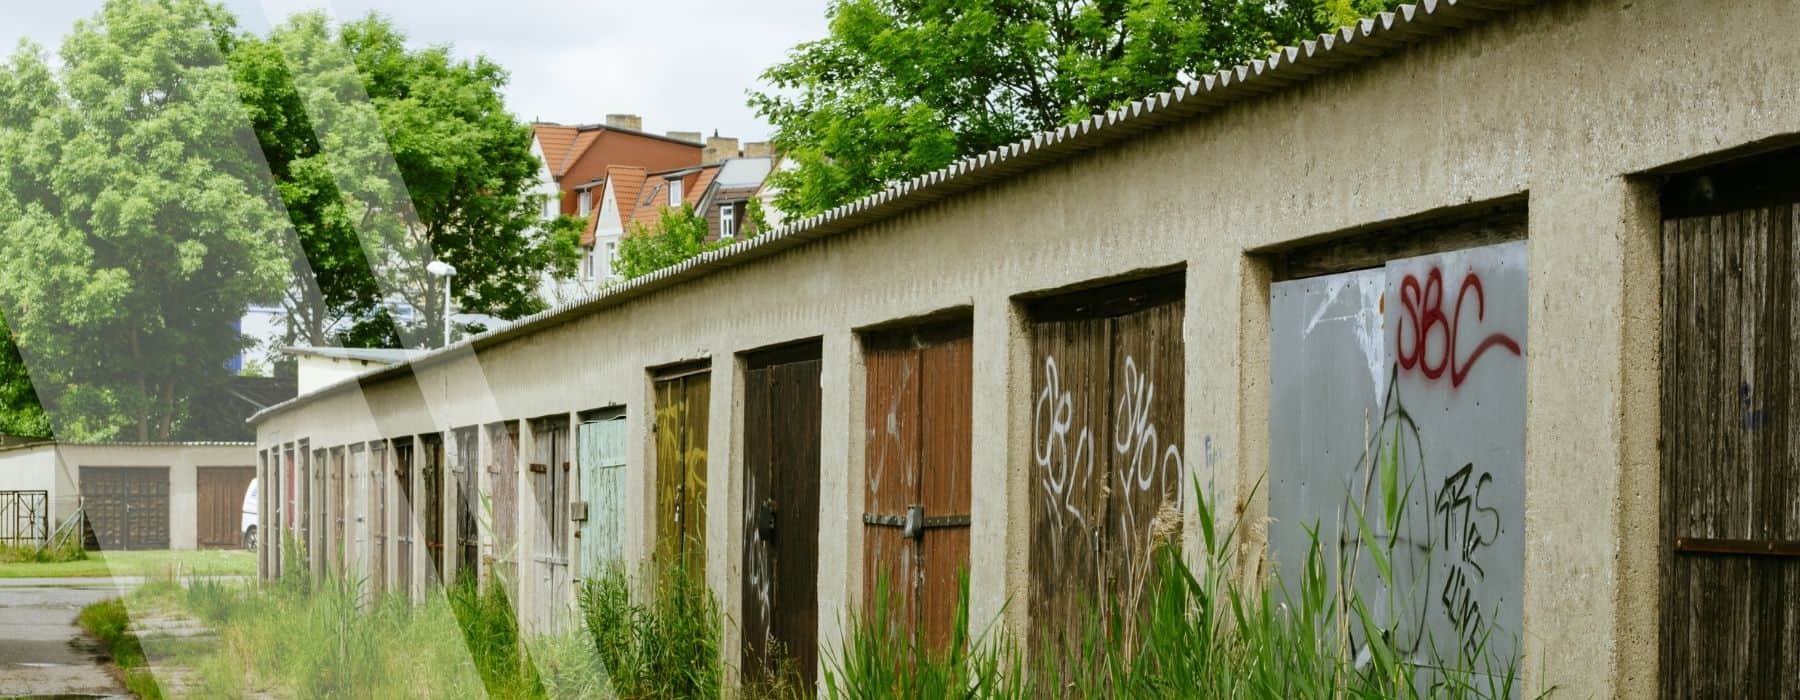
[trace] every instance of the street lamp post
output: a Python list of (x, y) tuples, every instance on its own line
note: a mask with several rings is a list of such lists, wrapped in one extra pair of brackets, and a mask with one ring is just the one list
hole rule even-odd
[(443, 346), (447, 347), (451, 341), (451, 309), (452, 297), (451, 282), (457, 272), (454, 266), (441, 260), (434, 260), (426, 265), (427, 272), (433, 276), (442, 278), (444, 289), (443, 320)]

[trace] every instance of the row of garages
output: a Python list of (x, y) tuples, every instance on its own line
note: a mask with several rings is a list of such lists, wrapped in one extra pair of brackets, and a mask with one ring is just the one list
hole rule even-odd
[(0, 540), (13, 531), (35, 540), (53, 533), (79, 511), (85, 514), (84, 540), (90, 549), (109, 550), (235, 548), (244, 547), (243, 504), (255, 473), (254, 452), (250, 443), (139, 443), (77, 444), (52, 441), (0, 448), (0, 502), (6, 503), (5, 524), (0, 526)]
[[(1393, 641), (1421, 660), (1476, 646), (1516, 667), (1521, 686), (1584, 696), (1800, 695), (1800, 618), (1790, 591), (1800, 571), (1796, 461), (1800, 286), (1800, 154), (1800, 44), (1757, 38), (1800, 19), (1793, 2), (1744, 2), (1699, 18), (1681, 1), (1522, 3), (1439, 0), (1267, 62), (990, 155), (503, 330), (276, 406), (255, 417), (263, 473), (280, 483), (278, 524), (313, 542), (315, 571), (340, 565), (415, 595), (465, 571), (511, 583), (523, 618), (542, 629), (566, 623), (573, 584), (611, 561), (684, 566), (704, 576), (730, 618), (722, 652), (733, 667), (756, 669), (769, 648), (788, 649), (807, 671), (882, 581), (898, 585), (902, 618), (937, 640), (949, 635), (959, 572), (969, 576), (969, 620), (1002, 624), (1033, 648), (1066, 632), (1092, 600), (1140, 605), (1155, 547), (1172, 542), (1198, 563), (1203, 532), (1195, 493), (1207, 495), (1219, 526), (1239, 525), (1234, 574), (1256, 583), (1294, 577), (1314, 531), (1381, 609)], [(1389, 548), (1390, 582), (1350, 558), (1373, 546)], [(295, 566), (265, 547), (265, 572)]]

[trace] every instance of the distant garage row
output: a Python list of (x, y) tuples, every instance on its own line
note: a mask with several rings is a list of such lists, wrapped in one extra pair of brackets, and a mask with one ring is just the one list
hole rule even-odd
[(79, 512), (86, 518), (82, 538), (89, 549), (114, 550), (236, 548), (245, 547), (242, 506), (255, 474), (255, 453), (250, 443), (62, 443), (48, 441), (0, 448), (0, 515), (6, 522), (0, 529), (0, 542), (10, 542), (14, 533), (22, 540), (42, 541)]

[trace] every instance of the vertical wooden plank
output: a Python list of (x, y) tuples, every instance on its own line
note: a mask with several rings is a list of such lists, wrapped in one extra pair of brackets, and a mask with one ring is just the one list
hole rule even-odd
[(492, 490), (495, 571), (507, 586), (516, 584), (518, 548), (517, 535), (519, 452), (519, 426), (515, 421), (488, 426), (488, 433), (491, 449), (489, 470)]
[[(928, 517), (969, 515), (972, 507), (972, 341), (965, 326), (948, 337), (927, 338), (919, 357), (922, 370), (920, 425), (921, 502)], [(922, 571), (918, 608), (924, 641), (934, 652), (946, 649), (954, 631), (955, 610), (959, 602), (961, 576), (967, 572), (971, 545), (969, 525), (939, 527), (927, 531), (921, 543)]]
[(774, 462), (771, 466), (776, 504), (776, 535), (772, 546), (774, 558), (776, 613), (772, 623), (772, 636), (780, 642), (801, 679), (802, 687), (809, 691), (815, 686), (817, 661), (817, 594), (821, 409), (821, 361), (814, 359), (777, 365), (772, 372), (774, 391), (769, 414), (786, 418), (773, 423)]
[(1036, 667), (1046, 661), (1040, 653), (1060, 643), (1067, 632), (1080, 629), (1102, 589), (1107, 572), (1101, 570), (1107, 489), (1111, 466), (1110, 434), (1111, 324), (1106, 318), (1073, 318), (1033, 323), (1031, 468), (1030, 635), (1028, 642)]
[(423, 540), (430, 570), (424, 575), (424, 582), (428, 585), (440, 584), (444, 579), (444, 549), (445, 545), (443, 509), (444, 481), (442, 477), (444, 452), (442, 436), (437, 434), (420, 435), (423, 452), (420, 471), (423, 494)]
[[(918, 351), (911, 343), (892, 339), (883, 344), (871, 338), (865, 354), (867, 382), (864, 492), (866, 514), (879, 517), (904, 517), (908, 505), (919, 500), (920, 412), (921, 371)], [(903, 538), (901, 528), (883, 525), (864, 525), (864, 598), (866, 611), (875, 609), (884, 586), (891, 617), (900, 629), (910, 633), (918, 619), (916, 578), (920, 565), (916, 542)]]
[(332, 507), (331, 563), (333, 572), (340, 576), (345, 573), (346, 527), (346, 488), (347, 476), (345, 447), (333, 448), (331, 455), (332, 463), (331, 477)]
[(415, 538), (415, 498), (413, 478), (415, 451), (412, 438), (408, 436), (393, 441), (395, 473), (398, 500), (396, 504), (397, 521), (395, 542), (396, 556), (397, 591), (407, 597), (414, 597), (413, 542)]
[(379, 595), (387, 591), (389, 519), (389, 492), (388, 487), (390, 466), (387, 441), (371, 442), (371, 484), (373, 504), (372, 511), (372, 548), (370, 582), (372, 595)]
[(773, 491), (772, 463), (774, 402), (771, 369), (767, 367), (753, 367), (746, 370), (744, 378), (744, 485), (743, 516), (744, 547), (741, 596), (742, 634), (741, 667), (752, 680), (760, 680), (766, 676), (776, 580), (773, 545), (762, 538), (758, 520), (764, 505), (779, 508), (782, 504)]
[(683, 432), (684, 464), (685, 473), (682, 485), (682, 503), (684, 540), (682, 546), (684, 564), (696, 580), (704, 580), (706, 557), (706, 505), (710, 393), (710, 374), (696, 374), (684, 378), (686, 412)]
[(665, 565), (675, 566), (682, 552), (681, 509), (682, 486), (685, 476), (684, 436), (686, 405), (686, 398), (681, 379), (656, 381), (655, 386), (656, 399), (654, 428), (656, 447), (656, 558)]
[(478, 523), (478, 497), (479, 449), (477, 428), (470, 427), (457, 430), (456, 440), (458, 479), (456, 501), (457, 514), (458, 574), (459, 579), (473, 579), (478, 569), (480, 533)]
[[(1183, 304), (1175, 300), (1116, 318), (1113, 323), (1110, 438), (1102, 449), (1111, 452), (1104, 536), (1106, 551), (1101, 563), (1109, 580), (1100, 599), (1118, 602), (1125, 611), (1143, 611), (1147, 605), (1146, 588), (1154, 572), (1156, 547), (1173, 544), (1181, 529), (1182, 449), (1182, 409), (1184, 378), (1184, 360), (1181, 333)], [(1137, 617), (1128, 615), (1121, 619), (1127, 627), (1127, 639), (1133, 639)]]

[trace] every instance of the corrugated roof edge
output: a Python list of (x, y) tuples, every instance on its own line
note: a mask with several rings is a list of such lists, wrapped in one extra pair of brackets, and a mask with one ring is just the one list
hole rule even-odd
[(1376, 57), (1406, 44), (1475, 24), (1540, 0), (1423, 0), (1324, 34), (1297, 47), (1284, 47), (1263, 58), (1208, 74), (1168, 92), (1159, 93), (1057, 129), (1042, 132), (982, 154), (966, 157), (941, 169), (892, 185), (885, 190), (622, 284), (599, 291), (577, 301), (520, 319), (510, 326), (474, 336), (400, 364), (371, 371), (264, 409), (246, 419), (252, 424), (306, 402), (443, 360), (454, 353), (490, 346), (539, 329), (563, 323), (600, 308), (615, 305), (722, 267), (734, 266), (922, 206), (991, 181), (1256, 96), (1272, 93), (1315, 76)]
[(93, 447), (255, 447), (255, 442), (221, 441), (119, 441), (115, 442), (97, 441), (69, 441), (45, 440), (37, 442), (19, 444), (0, 447), (0, 452), (52, 446)]

